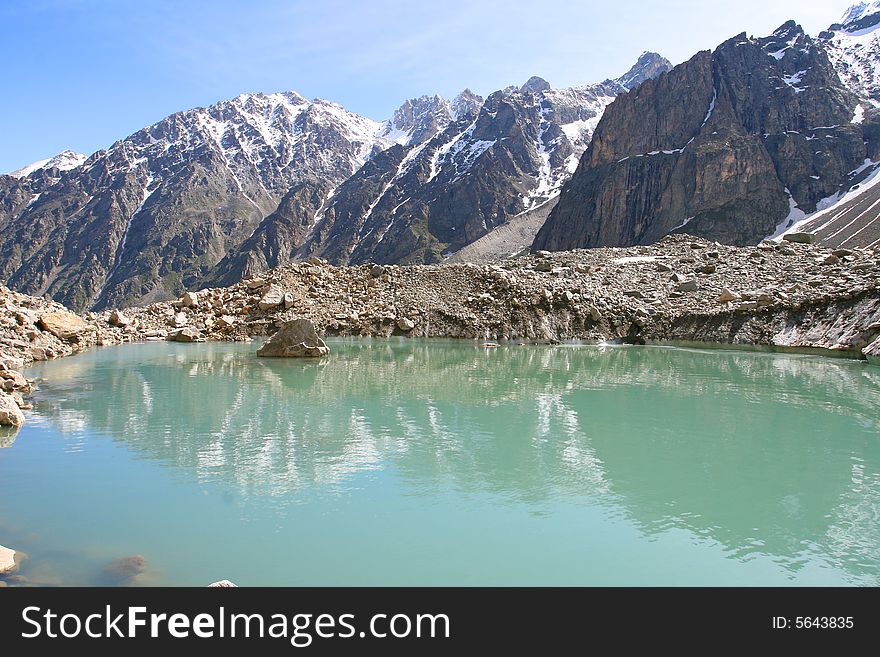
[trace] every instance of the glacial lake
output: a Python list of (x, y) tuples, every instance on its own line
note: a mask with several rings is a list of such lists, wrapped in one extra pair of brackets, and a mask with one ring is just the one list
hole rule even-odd
[[(26, 376), (42, 380), (25, 428), (0, 440), (0, 543), (27, 553), (19, 580), (34, 585), (204, 585), (223, 578), (245, 585), (880, 585), (880, 369), (863, 363), (801, 356), (654, 347), (540, 346), (481, 347), (471, 342), (396, 340), (334, 340), (330, 357), (320, 361), (257, 359), (256, 344), (144, 344), (102, 348), (29, 368)], [(131, 581), (107, 576), (109, 562), (142, 554), (147, 569)]]

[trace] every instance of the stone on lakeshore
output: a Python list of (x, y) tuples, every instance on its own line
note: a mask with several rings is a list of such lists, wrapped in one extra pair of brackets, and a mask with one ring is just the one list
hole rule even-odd
[(0, 392), (0, 426), (5, 426), (20, 427), (25, 423), (25, 418), (21, 410), (13, 397), (3, 392)]
[(0, 353), (0, 364), (7, 369), (12, 370), (19, 370), (24, 367), (24, 363), (23, 359), (11, 356), (6, 354)]
[(175, 314), (171, 322), (173, 327), (178, 328), (182, 328), (188, 324), (188, 318), (185, 312), (180, 312)]
[(690, 292), (697, 291), (698, 287), (696, 280), (687, 280), (682, 282), (677, 285), (676, 290), (680, 292)]
[(209, 588), (237, 588), (237, 585), (227, 579), (223, 579), (212, 583), (207, 586)]
[(0, 545), (0, 574), (9, 574), (14, 572), (18, 568), (18, 563), (24, 555), (9, 548)]
[(118, 310), (113, 310), (111, 314), (109, 319), (109, 323), (113, 326), (120, 327), (125, 327), (131, 324), (131, 320), (124, 315), (122, 311)]
[(280, 330), (257, 350), (257, 355), (263, 357), (319, 357), (329, 354), (329, 349), (321, 338), (317, 334), (313, 323), (306, 319), (297, 319), (284, 323)]
[(398, 320), (398, 327), (403, 331), (410, 331), (415, 327), (416, 323), (407, 317), (403, 317)]
[(258, 303), (258, 307), (264, 311), (273, 309), (284, 303), (284, 292), (276, 286), (272, 285), (263, 296)]
[(199, 305), (198, 293), (186, 291), (181, 298), (182, 305), (186, 307), (195, 307)]
[(24, 390), (29, 391), (31, 387), (26, 378), (18, 372), (13, 370), (0, 371), (0, 388), (4, 389), (10, 392), (14, 390)]
[(42, 329), (54, 335), (62, 340), (70, 340), (75, 339), (84, 333), (96, 331), (93, 327), (78, 316), (72, 313), (64, 311), (56, 311), (43, 314), (39, 320), (39, 324)]
[(816, 240), (816, 236), (814, 233), (804, 232), (795, 232), (783, 235), (783, 239), (790, 242), (806, 244), (813, 244)]
[(191, 343), (201, 340), (201, 334), (195, 327), (184, 327), (169, 334), (166, 339), (168, 341)]
[(230, 315), (221, 315), (216, 321), (216, 326), (221, 329), (227, 328), (231, 327), (235, 325), (237, 320), (234, 316)]
[(740, 300), (741, 297), (727, 288), (723, 288), (718, 298), (718, 303), (727, 303)]

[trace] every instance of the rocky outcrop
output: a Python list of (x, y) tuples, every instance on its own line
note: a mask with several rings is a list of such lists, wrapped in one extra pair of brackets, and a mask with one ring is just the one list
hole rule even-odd
[(285, 323), (276, 333), (257, 350), (257, 355), (263, 357), (282, 357), (287, 358), (320, 357), (329, 354), (329, 349), (322, 339), (318, 336), (313, 323), (306, 319), (297, 319)]
[(793, 209), (812, 213), (819, 201), (849, 187), (854, 180), (848, 175), (869, 159), (877, 159), (876, 117), (870, 110), (857, 117), (858, 98), (842, 85), (823, 48), (790, 21), (769, 37), (757, 39), (738, 34), (712, 52), (702, 52), (670, 72), (618, 97), (604, 114), (591, 143), (571, 181), (564, 187), (558, 204), (534, 240), (533, 249), (561, 250), (582, 247), (654, 243), (669, 232), (682, 232), (737, 245), (756, 244), (794, 216)]

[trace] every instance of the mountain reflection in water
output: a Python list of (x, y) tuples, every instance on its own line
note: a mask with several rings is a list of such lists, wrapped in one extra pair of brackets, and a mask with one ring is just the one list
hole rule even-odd
[(67, 435), (66, 450), (88, 450), (88, 432), (108, 436), (141, 458), (170, 467), (181, 480), (228, 485), (242, 500), (265, 498), (282, 518), (287, 507), (302, 503), (300, 492), (365, 485), (358, 475), (393, 471), (408, 495), (423, 497), (427, 506), (439, 491), (455, 490), (461, 495), (489, 494), (501, 504), (522, 507), (531, 515), (551, 514), (559, 501), (597, 504), (634, 524), (646, 538), (679, 528), (721, 544), (734, 559), (768, 554), (796, 573), (806, 551), (863, 582), (878, 583), (880, 464), (880, 368), (819, 358), (657, 348), (602, 348), (585, 346), (480, 348), (470, 342), (331, 341), (332, 355), (321, 361), (256, 359), (254, 345), (207, 344), (197, 345), (147, 344), (104, 349), (35, 367), (28, 376), (46, 376), (37, 397), (37, 414)]

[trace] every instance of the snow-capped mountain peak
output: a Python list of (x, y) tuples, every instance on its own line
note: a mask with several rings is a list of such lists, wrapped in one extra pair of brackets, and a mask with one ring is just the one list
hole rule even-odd
[(827, 30), (820, 33), (819, 39), (826, 51), (842, 82), (852, 91), (876, 106), (880, 106), (880, 0), (855, 4), (845, 13), (840, 23), (835, 23)]
[(61, 171), (66, 171), (74, 169), (82, 165), (86, 161), (87, 156), (70, 150), (66, 150), (52, 157), (37, 161), (7, 174), (17, 178), (23, 178), (39, 170), (56, 168)]
[(474, 115), (478, 112), (484, 101), (482, 97), (466, 88), (455, 97), (450, 105), (450, 110), (454, 121), (468, 115)]
[(844, 28), (851, 27), (868, 17), (873, 15), (880, 11), (880, 0), (873, 0), (869, 2), (860, 2), (848, 8), (842, 17), (839, 24)]
[(420, 97), (406, 100), (395, 112), (392, 118), (385, 121), (379, 133), (380, 137), (390, 142), (408, 146), (421, 144), (428, 140), (441, 131), (453, 120), (452, 112), (448, 101), (438, 95), (431, 96), (425, 95)]

